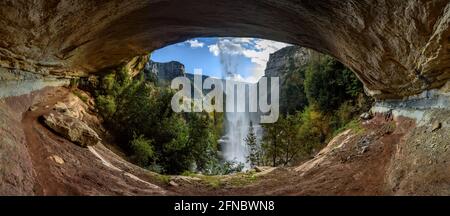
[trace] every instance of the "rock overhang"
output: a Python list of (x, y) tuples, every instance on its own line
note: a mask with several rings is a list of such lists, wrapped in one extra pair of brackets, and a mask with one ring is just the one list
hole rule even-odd
[(213, 4), (207, 0), (184, 1), (178, 0), (169, 0), (91, 1), (85, 0), (71, 1), (67, 0), (53, 1), (40, 0), (32, 2), (8, 1), (0, 3), (1, 18), (0, 35), (0, 67), (46, 75), (69, 76), (84, 76), (127, 61), (136, 56), (141, 56), (158, 48), (194, 37), (225, 36), (246, 37), (255, 37), (274, 40), (311, 48), (335, 57), (354, 71), (365, 85), (368, 93), (380, 99), (405, 97), (444, 85), (450, 77), (450, 2), (445, 0), (398, 1), (364, 0), (323, 1), (265, 0), (216, 0)]

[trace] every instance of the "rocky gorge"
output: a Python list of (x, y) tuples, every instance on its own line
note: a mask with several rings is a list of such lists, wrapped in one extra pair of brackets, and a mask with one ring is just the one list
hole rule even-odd
[[(0, 9), (0, 97), (0, 195), (103, 195), (226, 194), (262, 194), (315, 195), (319, 194), (384, 195), (449, 195), (450, 157), (448, 135), (450, 131), (449, 115), (450, 43), (450, 2), (446, 0), (385, 1), (381, 0), (307, 1), (282, 0), (278, 1), (259, 1), (217, 0), (214, 7), (205, 0), (191, 1), (187, 11), (183, 6), (187, 2), (179, 0), (81, 1), (55, 0), (40, 1), (1, 1)], [(87, 102), (76, 99), (72, 92), (57, 86), (68, 86), (70, 78), (93, 77), (106, 69), (124, 65), (136, 74), (146, 68), (164, 79), (173, 76), (157, 71), (165, 67), (148, 61), (148, 53), (158, 48), (198, 36), (244, 36), (266, 38), (306, 47), (335, 57), (352, 70), (364, 84), (366, 93), (376, 98), (377, 102), (372, 110), (374, 117), (363, 121), (363, 131), (347, 130), (338, 135), (314, 158), (297, 167), (272, 169), (259, 177), (257, 181), (242, 185), (233, 184), (236, 176), (219, 178), (220, 188), (210, 188), (204, 179), (174, 176), (166, 178), (132, 165), (106, 146), (108, 141), (102, 139), (104, 134)], [(267, 75), (273, 75), (285, 65), (283, 55), (295, 56), (291, 59), (299, 65), (311, 54), (302, 49), (287, 48), (281, 56), (273, 56), (266, 71)], [(52, 123), (64, 119), (62, 126), (68, 120), (84, 129), (73, 135), (62, 131), (72, 126), (60, 127)], [(74, 103), (84, 117), (58, 112), (58, 103), (62, 101), (65, 113)], [(184, 66), (173, 62), (167, 66), (178, 71), (175, 75), (184, 74)], [(39, 116), (45, 116), (48, 128), (40, 124)], [(50, 128), (67, 139), (55, 135)], [(87, 148), (74, 145), (69, 140)]]

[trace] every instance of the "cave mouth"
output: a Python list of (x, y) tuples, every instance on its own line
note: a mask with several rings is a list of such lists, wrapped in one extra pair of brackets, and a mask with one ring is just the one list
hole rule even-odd
[[(207, 38), (195, 38), (159, 49), (144, 58), (145, 65), (140, 73), (132, 73), (134, 78), (126, 82), (122, 81), (127, 74), (125, 69), (115, 70), (105, 74), (99, 79), (102, 93), (98, 98), (100, 113), (121, 137), (120, 143), (129, 154), (132, 161), (143, 167), (156, 172), (166, 174), (200, 173), (207, 175), (227, 175), (232, 173), (252, 170), (261, 166), (293, 166), (318, 152), (334, 132), (339, 130), (355, 119), (363, 111), (367, 111), (369, 98), (364, 94), (363, 85), (351, 70), (332, 57), (309, 49), (280, 42), (256, 38), (209, 37)], [(114, 89), (135, 89), (129, 92), (116, 93)], [(143, 65), (138, 61), (132, 61), (134, 65)], [(123, 100), (131, 103), (121, 104)], [(156, 117), (152, 112), (160, 113)]]
[[(249, 158), (249, 147), (246, 143), (246, 138), (249, 133), (250, 124), (255, 136), (256, 140), (260, 140), (262, 136), (260, 110), (250, 110), (250, 87), (259, 86), (259, 81), (265, 75), (265, 70), (271, 54), (292, 45), (280, 42), (256, 38), (222, 37), (218, 38), (210, 37), (208, 38), (195, 38), (159, 49), (153, 52), (148, 66), (149, 70), (157, 70), (163, 67), (162, 71), (153, 71), (161, 82), (166, 82), (178, 76), (187, 76), (193, 83), (193, 89), (202, 89), (202, 97), (208, 95), (209, 90), (204, 88), (203, 83), (209, 82), (205, 79), (221, 80), (221, 91), (227, 100), (220, 99), (222, 108), (214, 107), (214, 115), (222, 115), (220, 138), (217, 142), (219, 159), (223, 163), (229, 163), (233, 166), (243, 166), (242, 170), (247, 170), (251, 168)], [(244, 92), (227, 92), (231, 87), (233, 90), (241, 88)], [(203, 81), (196, 84), (195, 77)], [(216, 85), (220, 83), (215, 83), (210, 87), (217, 89)], [(238, 107), (243, 107), (243, 111), (238, 111)], [(229, 105), (231, 97), (234, 103)], [(212, 120), (217, 122), (217, 116)], [(234, 110), (228, 110), (229, 106)], [(214, 103), (218, 102), (216, 97)]]
[[(309, 143), (300, 153), (315, 153), (330, 139), (327, 135), (349, 127), (359, 129), (360, 123), (354, 119), (366, 106), (365, 97), (360, 96), (363, 82), (365, 92), (379, 99), (400, 99), (437, 89), (444, 86), (443, 91), (447, 92), (446, 83), (450, 77), (449, 42), (450, 31), (449, 12), (450, 4), (448, 0), (420, 1), (355, 1), (351, 0), (335, 1), (263, 1), (217, 0), (214, 5), (208, 0), (199, 0), (188, 3), (178, 0), (156, 1), (124, 1), (113, 0), (89, 2), (82, 1), (34, 2), (11, 1), (0, 7), (3, 23), (0, 36), (0, 80), (35, 80), (51, 77), (76, 77), (101, 76), (100, 72), (162, 47), (196, 37), (229, 36), (266, 38), (313, 49), (334, 57), (322, 57), (303, 68), (285, 74), (289, 88), (280, 89), (281, 101), (287, 101), (281, 112), (286, 113), (274, 127), (264, 128), (274, 140), (277, 134), (300, 134), (304, 142), (286, 142), (288, 143)], [(170, 108), (159, 105), (168, 104), (170, 92), (138, 84), (124, 88), (103, 89), (102, 98), (94, 98), (104, 105), (101, 114), (109, 114), (124, 105), (114, 100), (117, 95), (124, 98), (131, 95), (142, 100), (145, 94), (132, 94), (138, 92), (152, 92), (157, 100), (166, 101), (160, 104), (144, 100), (135, 101), (131, 110), (138, 116), (149, 115), (156, 124), (150, 126), (140, 125), (139, 129), (154, 132), (155, 128), (169, 126), (165, 133), (151, 139), (129, 130), (130, 122), (116, 122), (123, 119), (110, 117), (110, 123), (127, 127), (124, 132), (132, 142), (126, 142), (129, 151), (142, 151), (132, 158), (146, 167), (155, 160), (161, 160), (174, 166), (164, 168), (177, 171), (188, 166), (183, 161), (196, 157), (182, 155), (178, 144), (184, 141), (178, 134), (200, 133), (203, 137), (205, 131), (199, 129), (208, 128), (211, 116), (207, 115), (170, 116)], [(19, 184), (31, 185), (28, 193), (33, 194), (30, 159), (17, 153), (15, 146), (26, 149), (25, 144), (20, 140), (21, 145), (1, 145), (10, 148), (6, 155), (25, 168), (6, 167), (6, 177), (2, 189), (10, 187), (16, 189)], [(279, 144), (288, 139), (284, 138), (268, 144), (277, 143), (277, 150), (269, 149), (274, 156), (265, 162), (275, 166), (283, 163)], [(1, 128), (6, 138), (16, 135), (23, 141), (21, 129), (10, 130), (4, 123)], [(113, 75), (101, 80), (127, 85), (120, 70)], [(173, 148), (167, 149), (163, 146), (147, 147), (154, 143), (168, 143), (173, 139), (180, 142), (171, 142)], [(187, 126), (182, 118), (194, 120), (199, 127)], [(293, 148), (289, 145), (282, 155), (289, 158)], [(25, 87), (33, 90), (45, 86), (40, 84), (36, 86), (24, 83)], [(156, 151), (164, 151), (169, 157), (155, 157)], [(11, 84), (8, 91), (18, 95), (29, 91), (17, 92)], [(303, 104), (308, 104), (300, 113), (294, 111)], [(26, 173), (18, 178), (14, 175), (18, 170)], [(205, 148), (198, 148), (196, 152), (206, 152)], [(157, 170), (165, 169), (157, 166), (150, 168)], [(360, 81), (354, 79), (352, 70)], [(19, 155), (19, 161), (11, 157)], [(13, 118), (6, 121), (17, 122)], [(318, 76), (306, 76), (314, 73)], [(152, 114), (147, 110), (156, 110)]]

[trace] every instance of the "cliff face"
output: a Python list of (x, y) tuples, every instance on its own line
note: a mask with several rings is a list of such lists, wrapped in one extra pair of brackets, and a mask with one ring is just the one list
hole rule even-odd
[(271, 54), (267, 63), (265, 74), (266, 77), (280, 77), (280, 85), (283, 86), (286, 81), (286, 76), (291, 72), (296, 69), (297, 69), (306, 65), (310, 59), (315, 57), (318, 53), (306, 48), (295, 46), (289, 46), (277, 51), (277, 52)]
[(212, 6), (209, 0), (200, 0), (189, 2), (178, 0), (136, 0), (124, 1), (114, 0), (108, 1), (72, 0), (38, 0), (36, 1), (1, 1), (0, 6), (0, 67), (6, 68), (2, 77), (24, 72), (64, 76), (69, 75), (86, 75), (145, 54), (160, 47), (194, 37), (221, 36), (256, 37), (276, 40), (311, 48), (335, 57), (357, 73), (371, 94), (380, 98), (408, 96), (441, 86), (450, 78), (450, 4), (448, 0), (387, 1), (383, 0), (304, 1), (282, 0), (277, 1), (265, 0), (216, 0)]
[(275, 77), (279, 76), (281, 80), (285, 76), (285, 72), (291, 68), (297, 68), (306, 64), (312, 55), (310, 50), (300, 47), (294, 46), (290, 46), (282, 49), (270, 55), (265, 72), (265, 76), (270, 77)]
[(144, 72), (147, 77), (151, 76), (156, 77), (158, 81), (162, 81), (169, 82), (175, 78), (181, 76), (185, 76), (185, 67), (182, 63), (175, 61), (173, 61), (165, 63), (155, 62), (150, 60), (146, 65), (145, 68)]
[(291, 114), (303, 109), (308, 103), (303, 84), (305, 77), (304, 70), (301, 69), (306, 66), (310, 59), (315, 57), (318, 53), (306, 48), (295, 46), (290, 46), (277, 51), (277, 52), (271, 54), (265, 71), (265, 77), (280, 77), (280, 99), (279, 104), (281, 113), (285, 114), (289, 113)]

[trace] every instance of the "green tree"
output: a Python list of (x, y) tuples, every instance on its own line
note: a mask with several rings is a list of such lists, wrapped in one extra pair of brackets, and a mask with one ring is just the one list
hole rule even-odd
[(308, 105), (308, 100), (305, 93), (304, 84), (306, 67), (304, 66), (296, 67), (294, 61), (293, 63), (291, 59), (290, 66), (284, 73), (285, 77), (281, 79), (280, 90), (280, 112), (283, 114), (294, 114), (298, 111), (303, 109), (304, 107)]
[(341, 63), (328, 56), (325, 56), (319, 60), (313, 61), (310, 63), (306, 71), (306, 76), (304, 84), (306, 93), (309, 103), (313, 103), (317, 105), (319, 110), (323, 112), (330, 112), (337, 109), (342, 103), (353, 98), (363, 91), (362, 85), (355, 75)]
[(248, 161), (251, 165), (252, 166), (256, 166), (260, 165), (261, 150), (259, 145), (258, 142), (254, 127), (253, 128), (253, 123), (251, 120), (249, 128), (249, 132), (248, 134), (244, 140), (247, 146), (249, 151), (249, 155), (247, 157), (247, 163)]
[(140, 165), (153, 168), (157, 167), (157, 171), (173, 174), (178, 174), (186, 170), (190, 170), (194, 167), (201, 171), (208, 169), (209, 165), (217, 156), (218, 129), (214, 128), (214, 123), (208, 113), (196, 113), (182, 114), (173, 112), (171, 108), (171, 100), (174, 92), (170, 89), (145, 80), (143, 74), (133, 79), (125, 69), (120, 69), (108, 74), (103, 78), (97, 93), (97, 108), (105, 120), (106, 126), (115, 134), (121, 134), (115, 137), (124, 149)]
[(133, 158), (136, 163), (144, 167), (149, 166), (150, 162), (154, 161), (155, 153), (153, 148), (152, 141), (147, 139), (142, 135), (140, 136), (135, 136), (135, 138), (131, 141), (130, 145), (133, 152)]
[(102, 113), (103, 117), (107, 118), (108, 119), (114, 115), (116, 111), (117, 106), (116, 108), (115, 98), (111, 96), (107, 95), (101, 95), (97, 97), (96, 102), (98, 108), (100, 113)]

